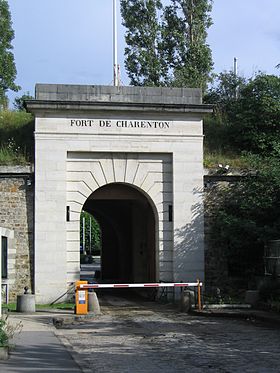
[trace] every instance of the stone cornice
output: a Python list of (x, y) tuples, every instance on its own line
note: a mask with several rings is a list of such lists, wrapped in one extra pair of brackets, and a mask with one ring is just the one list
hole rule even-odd
[(95, 102), (81, 101), (47, 100), (28, 100), (24, 102), (27, 110), (33, 113), (60, 111), (60, 112), (67, 111), (98, 111), (103, 110), (117, 112), (130, 111), (148, 113), (168, 113), (172, 112), (177, 113), (187, 113), (204, 114), (211, 113), (213, 109), (213, 105), (203, 104), (185, 104), (151, 103), (110, 102), (94, 101)]

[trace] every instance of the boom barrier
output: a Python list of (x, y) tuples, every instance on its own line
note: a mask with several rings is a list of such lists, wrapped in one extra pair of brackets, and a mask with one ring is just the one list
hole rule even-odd
[(193, 287), (197, 287), (197, 298), (198, 308), (201, 312), (202, 307), (201, 300), (201, 288), (203, 284), (199, 279), (197, 282), (193, 282), (185, 283), (186, 282), (168, 283), (163, 282), (157, 283), (145, 283), (123, 284), (99, 284), (95, 283), (91, 284), (87, 283), (87, 281), (76, 281), (76, 313), (83, 313), (81, 314), (87, 313), (86, 306), (88, 297), (87, 290), (93, 289), (114, 289), (119, 288), (117, 289), (124, 288), (159, 288), (164, 287), (162, 288), (171, 287), (178, 288)]
[(183, 283), (179, 282), (181, 283), (145, 283), (125, 284), (81, 284), (79, 287), (82, 289), (88, 289), (107, 288), (148, 288), (169, 287), (193, 287), (202, 286), (202, 282), (197, 283), (199, 282), (187, 283)]

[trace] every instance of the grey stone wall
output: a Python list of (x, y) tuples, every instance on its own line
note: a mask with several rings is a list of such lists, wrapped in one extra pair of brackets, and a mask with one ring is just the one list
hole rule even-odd
[[(67, 101), (104, 102), (129, 103), (162, 104), (177, 104), (202, 105), (202, 93), (200, 89), (196, 88), (180, 88), (158, 87), (141, 87), (123, 86), (115, 87), (111, 86), (77, 85), (51, 84), (36, 84), (36, 88), (35, 92), (36, 100)], [(209, 104), (208, 108), (213, 108)]]
[(210, 174), (206, 170), (204, 178), (205, 185), (204, 194), (204, 215), (205, 265), (205, 290), (207, 295), (216, 296), (217, 290), (221, 291), (221, 295), (233, 295), (241, 292), (242, 288), (246, 287), (246, 280), (240, 277), (232, 277), (229, 272), (228, 267), (228, 262), (226, 254), (227, 248), (216, 247), (214, 241), (210, 235), (210, 230), (213, 223), (213, 213), (217, 208), (219, 201), (216, 197), (219, 189), (226, 187), (231, 184), (238, 182), (243, 176), (239, 174), (222, 175), (216, 174)]
[(34, 191), (33, 174), (29, 168), (13, 167), (9, 168), (0, 167), (0, 226), (14, 232), (14, 237), (8, 248), (8, 279), (3, 279), (3, 283), (8, 285), (9, 297), (9, 301), (14, 301), (17, 295), (23, 293), (24, 286), (28, 286), (31, 290), (33, 287), (33, 259), (34, 255), (33, 242)]

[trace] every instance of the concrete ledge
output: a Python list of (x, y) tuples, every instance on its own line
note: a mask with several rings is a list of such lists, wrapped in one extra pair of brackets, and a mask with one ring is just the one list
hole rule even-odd
[(34, 165), (30, 165), (23, 165), (5, 166), (6, 165), (0, 166), (0, 174), (8, 175), (13, 176), (14, 174), (16, 178), (19, 174), (20, 176), (24, 175), (28, 175), (33, 173), (34, 171)]
[(212, 310), (219, 309), (217, 310), (226, 309), (251, 309), (251, 305), (249, 304), (208, 304), (210, 305), (205, 305), (204, 308), (206, 310)]
[(250, 320), (254, 321), (255, 320), (270, 323), (280, 328), (280, 313), (255, 310), (237, 309), (224, 309), (218, 308), (220, 309), (215, 309), (209, 310), (205, 309), (201, 311), (195, 310), (191, 310), (191, 314), (195, 316), (210, 317), (220, 317), (238, 319)]

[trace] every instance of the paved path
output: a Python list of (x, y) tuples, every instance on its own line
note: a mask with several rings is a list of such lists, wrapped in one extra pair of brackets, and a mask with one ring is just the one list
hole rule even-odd
[(85, 363), (90, 372), (99, 373), (205, 373), (280, 373), (280, 329), (270, 324), (260, 323), (253, 320), (241, 320), (218, 318), (205, 318), (179, 313), (172, 308), (155, 304), (151, 302), (141, 303), (118, 298), (110, 297), (102, 307), (103, 315), (92, 320), (88, 320), (58, 331), (73, 347), (76, 352)]
[[(280, 373), (280, 328), (270, 323), (259, 322), (250, 317), (248, 320), (199, 317), (177, 312), (174, 308), (150, 302), (139, 302), (106, 295), (103, 298), (102, 315), (91, 319), (83, 319), (74, 322), (73, 316), (65, 315), (70, 322), (65, 324), (65, 329), (55, 329), (50, 322), (53, 315), (41, 313), (26, 316), (15, 314), (10, 316), (10, 321), (16, 323), (21, 319), (24, 324), (24, 330), (15, 340), (17, 344), (9, 361), (0, 363), (0, 373), (62, 372), (67, 373), (213, 373)], [(59, 319), (64, 315), (58, 313)]]
[(0, 362), (0, 373), (33, 373), (37, 372), (50, 373), (62, 372), (67, 373), (81, 373), (82, 371), (73, 359), (71, 355), (58, 339), (54, 333), (55, 331), (54, 327), (50, 324), (51, 315), (45, 315), (38, 313), (35, 315), (9, 315), (9, 322), (12, 324), (22, 321), (23, 325), (23, 329), (21, 333), (14, 338), (15, 348), (13, 349), (9, 360), (4, 362)]

